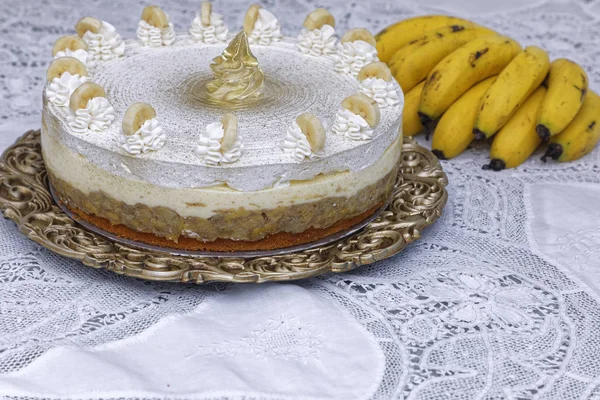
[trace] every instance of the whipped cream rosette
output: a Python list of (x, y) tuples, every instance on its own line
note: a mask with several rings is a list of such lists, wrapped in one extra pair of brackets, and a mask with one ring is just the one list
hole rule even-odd
[(321, 158), (323, 155), (323, 150), (325, 146), (326, 134), (325, 128), (319, 118), (314, 115), (309, 113), (305, 113), (297, 117), (288, 128), (286, 135), (281, 144), (284, 153), (288, 154), (300, 163), (306, 158), (312, 159)]
[(335, 35), (335, 20), (332, 14), (327, 10), (323, 8), (319, 8), (308, 14), (303, 24), (303, 28), (298, 38), (297, 46), (300, 52), (314, 56), (330, 55), (336, 53), (336, 46), (337, 38)]
[(358, 93), (345, 98), (342, 102), (342, 108), (336, 113), (336, 120), (332, 130), (335, 134), (340, 135), (352, 140), (371, 140), (374, 135), (374, 127), (379, 123), (381, 116), (379, 107), (376, 101), (362, 93)]
[(395, 82), (390, 70), (384, 62), (374, 62), (367, 65), (361, 69), (357, 77), (360, 84), (360, 92), (368, 96), (376, 101), (381, 109), (399, 104), (400, 100)]
[(137, 32), (137, 36), (141, 43), (146, 46), (153, 47), (170, 46), (175, 40), (175, 35), (174, 28), (167, 15), (159, 6), (146, 6), (143, 11), (141, 19), (138, 24)]
[(156, 117), (156, 113), (153, 107), (146, 103), (135, 103), (128, 108), (123, 118), (119, 140), (124, 150), (133, 155), (137, 155), (161, 149), (166, 144), (166, 136), (161, 125)]
[(243, 150), (243, 146), (238, 135), (238, 120), (236, 116), (232, 114), (225, 114), (220, 121), (207, 125), (205, 131), (201, 133), (198, 142), (196, 152), (206, 165), (215, 166), (222, 164), (235, 162), (240, 158)]
[(80, 85), (73, 93), (70, 98), (69, 107), (73, 113), (67, 116), (67, 121), (72, 130), (78, 133), (97, 132), (101, 132), (106, 131), (115, 118), (115, 113), (113, 108), (106, 98), (106, 93), (103, 87), (93, 82), (87, 82)]
[(69, 106), (71, 96), (78, 87), (89, 80), (87, 69), (83, 63), (74, 57), (62, 57), (54, 60), (48, 69), (47, 74), (47, 78), (48, 84), (46, 88), (46, 95), (49, 101), (54, 104), (61, 107), (65, 107)]
[(123, 56), (125, 51), (125, 44), (113, 25), (105, 21), (102, 21), (92, 17), (84, 17), (77, 22), (75, 29), (77, 33), (88, 45), (88, 51), (94, 58), (95, 62), (104, 61), (108, 61)]
[(72, 57), (77, 59), (85, 65), (90, 72), (94, 65), (94, 56), (89, 52), (87, 43), (82, 39), (74, 35), (69, 35), (67, 36), (63, 36), (56, 40), (53, 47), (52, 52), (54, 59), (65, 57)]
[(226, 42), (228, 33), (228, 29), (223, 20), (222, 15), (212, 12), (212, 6), (210, 2), (202, 2), (200, 13), (196, 15), (190, 27), (189, 32), (193, 40), (208, 44), (212, 44), (222, 42)]
[(334, 55), (336, 71), (343, 74), (350, 74), (356, 77), (364, 66), (373, 62), (379, 61), (377, 57), (376, 41), (372, 34), (367, 30), (363, 28), (356, 28), (347, 31), (342, 37), (337, 47), (336, 55)]
[(244, 18), (244, 26), (243, 28), (247, 35), (249, 43), (252, 44), (268, 45), (274, 42), (282, 40), (283, 36), (281, 32), (281, 28), (276, 16), (256, 3), (249, 7)]

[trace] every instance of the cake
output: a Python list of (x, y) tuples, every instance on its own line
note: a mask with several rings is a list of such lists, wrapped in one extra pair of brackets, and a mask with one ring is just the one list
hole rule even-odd
[(274, 14), (255, 4), (245, 13), (243, 30), (231, 33), (222, 16), (213, 12), (211, 4), (204, 2), (186, 34), (176, 34), (167, 14), (156, 5), (144, 8), (135, 39), (123, 40), (111, 24), (87, 16), (76, 24), (77, 35), (60, 37), (55, 43), (43, 98), (42, 149), (49, 179), (60, 203), (80, 218), (124, 238), (177, 249), (226, 251), (275, 249), (314, 241), (349, 228), (368, 217), (388, 202), (396, 179), (401, 149), (402, 92), (385, 65), (378, 61), (373, 36), (365, 29), (352, 29), (337, 37), (334, 18), (326, 9), (317, 9), (307, 16), (298, 37), (284, 37)]

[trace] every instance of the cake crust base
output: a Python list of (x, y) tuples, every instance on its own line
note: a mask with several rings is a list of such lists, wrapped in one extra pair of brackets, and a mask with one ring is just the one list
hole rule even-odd
[(250, 251), (274, 250), (301, 245), (313, 242), (348, 229), (358, 224), (371, 216), (385, 204), (381, 203), (363, 213), (354, 217), (339, 221), (330, 227), (321, 229), (312, 228), (300, 233), (282, 232), (270, 235), (260, 240), (254, 241), (239, 241), (228, 239), (220, 239), (210, 242), (205, 242), (192, 238), (181, 236), (177, 242), (172, 241), (166, 238), (157, 236), (151, 233), (137, 232), (123, 225), (114, 225), (107, 219), (89, 214), (70, 205), (60, 203), (79, 218), (105, 231), (118, 236), (122, 238), (161, 247), (179, 250), (194, 251), (223, 252)]

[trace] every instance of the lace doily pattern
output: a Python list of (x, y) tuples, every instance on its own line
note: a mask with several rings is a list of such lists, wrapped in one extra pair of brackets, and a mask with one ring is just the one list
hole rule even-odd
[[(488, 161), (489, 147), (477, 145), (464, 154), (443, 164), (449, 180), (449, 201), (440, 220), (423, 233), (423, 237), (394, 258), (343, 274), (302, 281), (301, 286), (337, 305), (341, 314), (348, 314), (374, 337), (385, 356), (385, 368), (374, 384), (373, 399), (445, 399), (450, 394), (460, 398), (600, 399), (599, 333), (600, 305), (597, 251), (600, 242), (595, 228), (582, 223), (591, 221), (595, 214), (568, 220), (580, 203), (561, 196), (566, 190), (581, 196), (597, 193), (600, 187), (600, 150), (570, 164), (544, 163), (534, 156), (518, 169), (497, 173), (480, 171)], [(91, 349), (126, 338), (135, 338), (169, 315), (181, 315), (199, 306), (211, 307), (205, 300), (232, 289), (227, 285), (184, 286), (127, 279), (100, 269), (82, 268), (78, 262), (59, 257), (21, 236), (12, 221), (0, 221), (0, 306), (3, 311), (0, 321), (0, 378), (45, 358), (49, 350), (65, 345)], [(369, 3), (335, 2), (326, 5), (336, 18), (337, 31), (364, 26), (375, 32), (400, 19), (428, 13), (446, 13), (467, 17), (513, 37), (525, 45), (537, 45), (549, 50), (552, 58), (568, 57), (587, 69), (593, 90), (600, 90), (599, 48), (600, 1), (596, 0), (479, 2), (427, 0), (419, 2), (377, 0)], [(20, 35), (0, 35), (0, 89), (0, 145), (8, 146), (27, 128), (39, 129), (44, 73), (51, 60), (49, 50), (57, 36), (74, 33), (70, 28), (82, 15), (79, 1), (46, 2), (42, 9), (37, 2), (8, 0), (1, 2), (3, 28)], [(244, 333), (236, 340), (201, 343), (200, 356), (211, 353), (211, 361), (237, 367), (236, 357), (262, 351), (264, 338)], [(140, 7), (136, 2), (121, 2), (108, 9), (105, 3), (87, 2), (84, 14), (106, 18), (127, 38), (134, 38)], [(306, 319), (301, 321), (310, 333), (295, 336), (297, 347), (279, 339), (288, 331), (272, 329), (277, 354), (263, 351), (272, 362), (296, 364), (303, 361), (293, 356), (310, 343), (319, 352), (330, 331), (319, 337)], [(278, 16), (286, 36), (300, 32), (303, 17), (316, 6), (308, 1), (283, 0), (266, 6)], [(32, 193), (13, 182), (14, 173), (0, 185), (0, 194), (19, 203), (18, 212), (30, 213), (45, 207), (50, 198), (32, 200)], [(55, 216), (48, 214), (44, 218), (30, 219), (34, 235), (49, 235), (77, 251), (95, 240), (83, 234), (68, 242), (69, 230), (43, 232)], [(44, 174), (39, 172), (43, 160), (22, 150), (9, 166), (17, 175), (25, 171), (33, 182), (44, 182)], [(184, 32), (198, 5), (196, 1), (164, 1), (177, 30)], [(223, 394), (198, 394), (195, 399), (260, 399), (286, 396), (256, 389), (241, 393), (224, 388)], [(236, 0), (226, 3), (225, 23), (234, 30), (249, 4)], [(249, 328), (270, 327), (274, 320), (253, 309), (256, 322)], [(159, 275), (178, 266), (165, 266), (159, 258), (151, 260)], [(419, 171), (421, 161), (418, 157), (403, 166), (406, 171)], [(44, 397), (47, 393), (12, 396), (18, 400)], [(139, 255), (131, 254), (132, 269), (144, 264)], [(236, 356), (228, 356), (222, 345), (235, 345)], [(118, 396), (144, 398), (145, 394), (129, 392)], [(300, 377), (310, 382), (312, 367)], [(294, 315), (288, 315), (288, 328), (294, 328)], [(172, 396), (166, 389), (154, 397)], [(284, 351), (292, 356), (286, 362), (281, 355)]]

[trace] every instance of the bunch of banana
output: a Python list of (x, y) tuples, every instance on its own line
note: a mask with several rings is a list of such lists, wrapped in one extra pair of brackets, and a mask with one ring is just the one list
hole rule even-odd
[(387, 63), (405, 95), (403, 122), (402, 128), (405, 136), (413, 136), (422, 131), (433, 134), (432, 150), (441, 159), (450, 159), (462, 153), (472, 141), (492, 138), (491, 161), (485, 168), (499, 170), (520, 165), (544, 142), (549, 142), (547, 151), (543, 159), (551, 158), (561, 161), (570, 161), (589, 153), (600, 140), (600, 96), (589, 91), (587, 75), (581, 66), (567, 59), (557, 59), (551, 63), (547, 52), (538, 47), (529, 46), (524, 49), (515, 41), (470, 21), (450, 16), (434, 15), (411, 18), (386, 28), (375, 37), (380, 60)]

